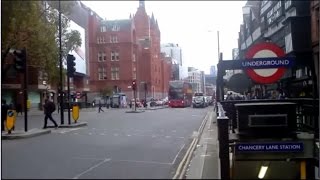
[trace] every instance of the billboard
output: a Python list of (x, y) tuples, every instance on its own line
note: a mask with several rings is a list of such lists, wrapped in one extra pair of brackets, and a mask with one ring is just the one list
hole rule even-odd
[(75, 60), (76, 66), (75, 64), (76, 71), (77, 73), (86, 74), (86, 51), (85, 46), (86, 48), (85, 39), (85, 29), (80, 26), (74, 22), (75, 21), (70, 20), (70, 25), (67, 31), (76, 30), (80, 33), (80, 36), (82, 41), (81, 46), (74, 50), (69, 52), (69, 54), (73, 54), (76, 59)]

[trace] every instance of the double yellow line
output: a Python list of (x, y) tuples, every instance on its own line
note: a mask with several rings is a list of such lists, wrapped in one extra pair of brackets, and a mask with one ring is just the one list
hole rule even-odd
[(196, 148), (198, 141), (202, 133), (206, 123), (209, 118), (212, 117), (212, 111), (209, 111), (206, 115), (202, 122), (202, 123), (199, 128), (198, 131), (197, 137), (194, 137), (185, 155), (179, 165), (173, 178), (171, 179), (183, 179), (183, 178), (185, 174), (190, 161), (195, 148)]

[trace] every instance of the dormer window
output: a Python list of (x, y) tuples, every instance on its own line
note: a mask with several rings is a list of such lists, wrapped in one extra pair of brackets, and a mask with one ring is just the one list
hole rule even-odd
[(118, 25), (113, 25), (112, 27), (112, 31), (119, 31), (120, 30), (120, 26)]

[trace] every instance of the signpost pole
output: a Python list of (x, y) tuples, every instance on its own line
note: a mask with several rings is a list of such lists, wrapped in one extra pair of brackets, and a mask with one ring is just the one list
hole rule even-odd
[(61, 124), (64, 124), (64, 98), (63, 94), (64, 89), (63, 82), (63, 72), (62, 53), (62, 35), (61, 18), (61, 0), (59, 0), (58, 6), (59, 14), (59, 61), (60, 79), (60, 83), (59, 81), (60, 87), (60, 109), (61, 111), (60, 116)]
[(67, 77), (67, 90), (68, 94), (67, 99), (68, 97), (68, 104), (67, 102), (68, 108), (68, 124), (70, 125), (71, 124), (70, 111), (70, 104), (71, 106), (70, 99), (70, 78), (68, 74)]
[[(27, 61), (27, 57), (26, 55), (25, 59), (26, 57), (24, 65), (25, 67), (24, 66), (25, 71), (24, 76), (24, 122), (25, 126), (24, 127), (26, 133), (28, 130), (28, 118), (27, 120), (28, 112), (27, 106), (28, 94), (27, 88), (28, 86), (28, 70)], [(25, 47), (24, 50), (25, 51), (26, 51)]]

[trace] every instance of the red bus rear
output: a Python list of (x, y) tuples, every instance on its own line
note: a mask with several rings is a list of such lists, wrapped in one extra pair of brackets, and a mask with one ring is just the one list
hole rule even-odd
[(168, 96), (169, 104), (168, 102), (169, 107), (190, 107), (192, 104), (192, 94), (193, 96), (192, 86), (190, 83), (183, 81), (170, 81), (169, 84), (169, 91)]

